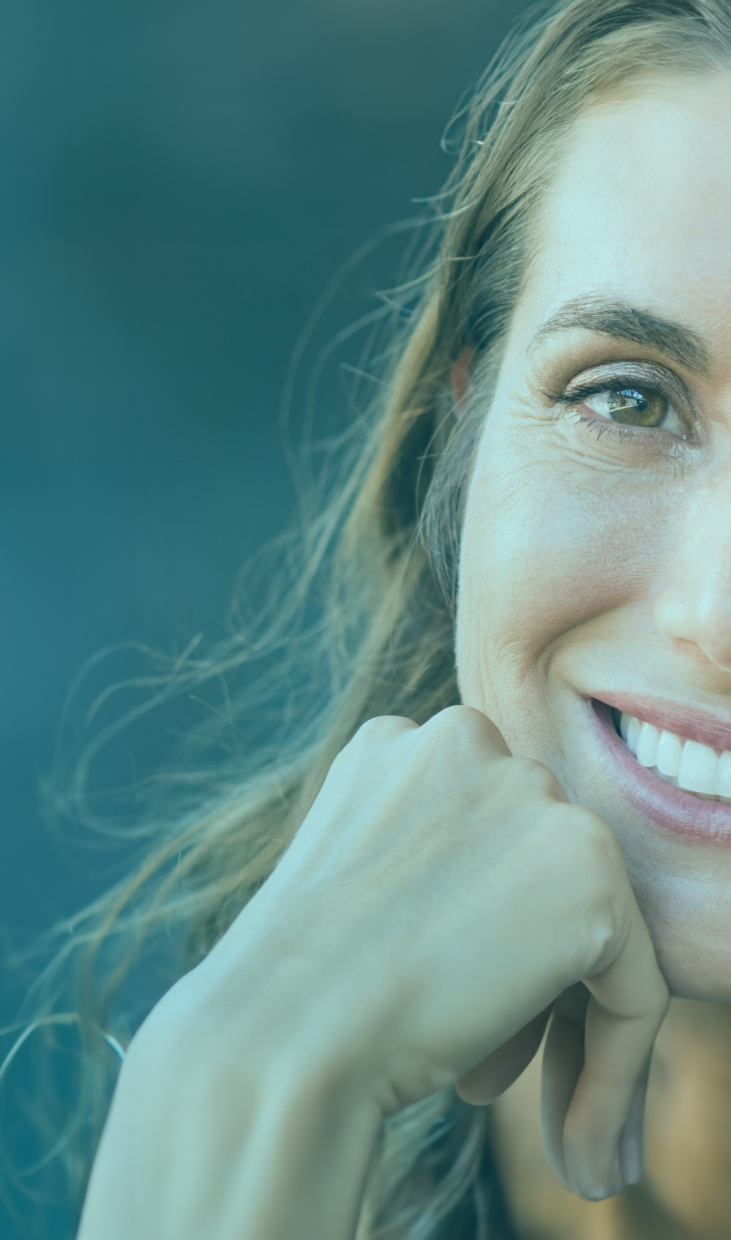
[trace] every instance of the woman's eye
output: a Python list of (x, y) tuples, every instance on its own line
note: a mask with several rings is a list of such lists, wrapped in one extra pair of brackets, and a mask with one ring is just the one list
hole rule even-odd
[(659, 390), (630, 387), (612, 388), (586, 395), (582, 403), (593, 412), (605, 417), (611, 421), (631, 426), (666, 429), (683, 438), (688, 430), (687, 424), (682, 421), (669, 401)]

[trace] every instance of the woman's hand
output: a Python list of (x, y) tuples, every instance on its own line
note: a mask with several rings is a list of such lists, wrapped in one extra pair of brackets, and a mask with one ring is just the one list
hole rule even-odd
[[(479, 711), (454, 706), (418, 728), (408, 720), (382, 717), (365, 725), (337, 758), (312, 809), (279, 866), (203, 963), (165, 995), (131, 1045), (93, 1175), (80, 1235), (83, 1240), (201, 1236), (322, 1240), (350, 1235), (372, 1143), (381, 1117), (456, 1082), (463, 1098), (481, 1103), (503, 1091), (531, 1060), (553, 1008), (544, 1062), (543, 1126), (548, 1157), (561, 1182), (581, 1195), (598, 1198), (617, 1191), (641, 1174), (644, 1093), (650, 1053), (669, 999), (612, 830), (594, 812), (569, 803), (553, 774), (538, 762), (510, 756), (496, 728)], [(103, 1229), (112, 1203), (128, 1214), (127, 1230)]]

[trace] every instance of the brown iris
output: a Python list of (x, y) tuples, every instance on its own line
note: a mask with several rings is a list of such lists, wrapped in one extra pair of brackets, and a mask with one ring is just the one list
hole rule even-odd
[(607, 412), (618, 422), (649, 427), (658, 426), (662, 421), (666, 413), (666, 403), (664, 397), (658, 392), (645, 392), (630, 388), (620, 390), (613, 390), (608, 392)]

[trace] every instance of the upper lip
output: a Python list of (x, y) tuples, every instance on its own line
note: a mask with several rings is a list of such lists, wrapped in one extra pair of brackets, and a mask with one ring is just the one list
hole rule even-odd
[(606, 691), (596, 695), (597, 699), (616, 709), (684, 738), (692, 740), (715, 749), (731, 751), (731, 721), (726, 721), (708, 712), (681, 702), (675, 702), (649, 695), (633, 695)]

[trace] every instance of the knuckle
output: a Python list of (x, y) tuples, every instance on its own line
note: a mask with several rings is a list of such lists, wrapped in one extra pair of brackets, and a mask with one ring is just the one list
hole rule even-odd
[(587, 877), (587, 886), (596, 900), (608, 905), (624, 907), (629, 889), (629, 884), (619, 844), (608, 828), (601, 834), (597, 829), (587, 840), (585, 870)]
[(486, 716), (473, 708), (461, 706), (453, 706), (444, 709), (430, 719), (420, 730), (420, 745), (421, 759), (434, 774), (438, 770), (449, 786), (453, 786), (455, 780), (466, 781), (465, 787), (470, 786), (475, 778), (483, 778), (494, 756), (490, 733), (492, 726)]
[(565, 803), (566, 798), (563, 788), (551, 769), (539, 761), (528, 757), (517, 756), (510, 759), (511, 775), (528, 796), (535, 796)]
[(483, 712), (475, 708), (462, 705), (454, 705), (445, 708), (432, 717), (421, 729), (425, 736), (429, 736), (438, 744), (449, 742), (459, 745), (461, 750), (467, 749), (484, 754), (487, 749), (501, 749), (507, 757), (508, 750), (497, 728)]
[(619, 842), (611, 828), (599, 814), (584, 806), (567, 803), (557, 803), (548, 807), (544, 816), (544, 827), (552, 837), (552, 849), (560, 860), (561, 869), (581, 877), (575, 888), (584, 910), (595, 911), (599, 919), (609, 916), (613, 923), (625, 905), (629, 884)]
[(585, 848), (588, 853), (588, 859), (597, 877), (616, 886), (617, 880), (625, 878), (625, 868), (620, 846), (616, 836), (607, 823), (597, 814), (587, 810), (581, 817), (581, 830)]
[(484, 718), (481, 713), (473, 708), (460, 705), (452, 705), (441, 710), (430, 719), (429, 726), (431, 731), (448, 732), (477, 731)]
[(581, 879), (576, 886), (593, 954), (599, 954), (615, 937), (626, 920), (629, 883), (619, 843), (611, 828), (599, 815), (584, 806), (567, 806), (568, 844), (572, 866)]
[(564, 819), (571, 846), (578, 850), (585, 865), (601, 874), (613, 872), (618, 863), (622, 865), (621, 852), (617, 839), (611, 828), (600, 815), (586, 806), (573, 804), (567, 804), (562, 807)]
[(410, 719), (399, 716), (375, 716), (362, 723), (354, 735), (350, 743), (356, 747), (378, 745), (386, 741), (392, 740), (409, 730), (415, 729), (417, 725)]

